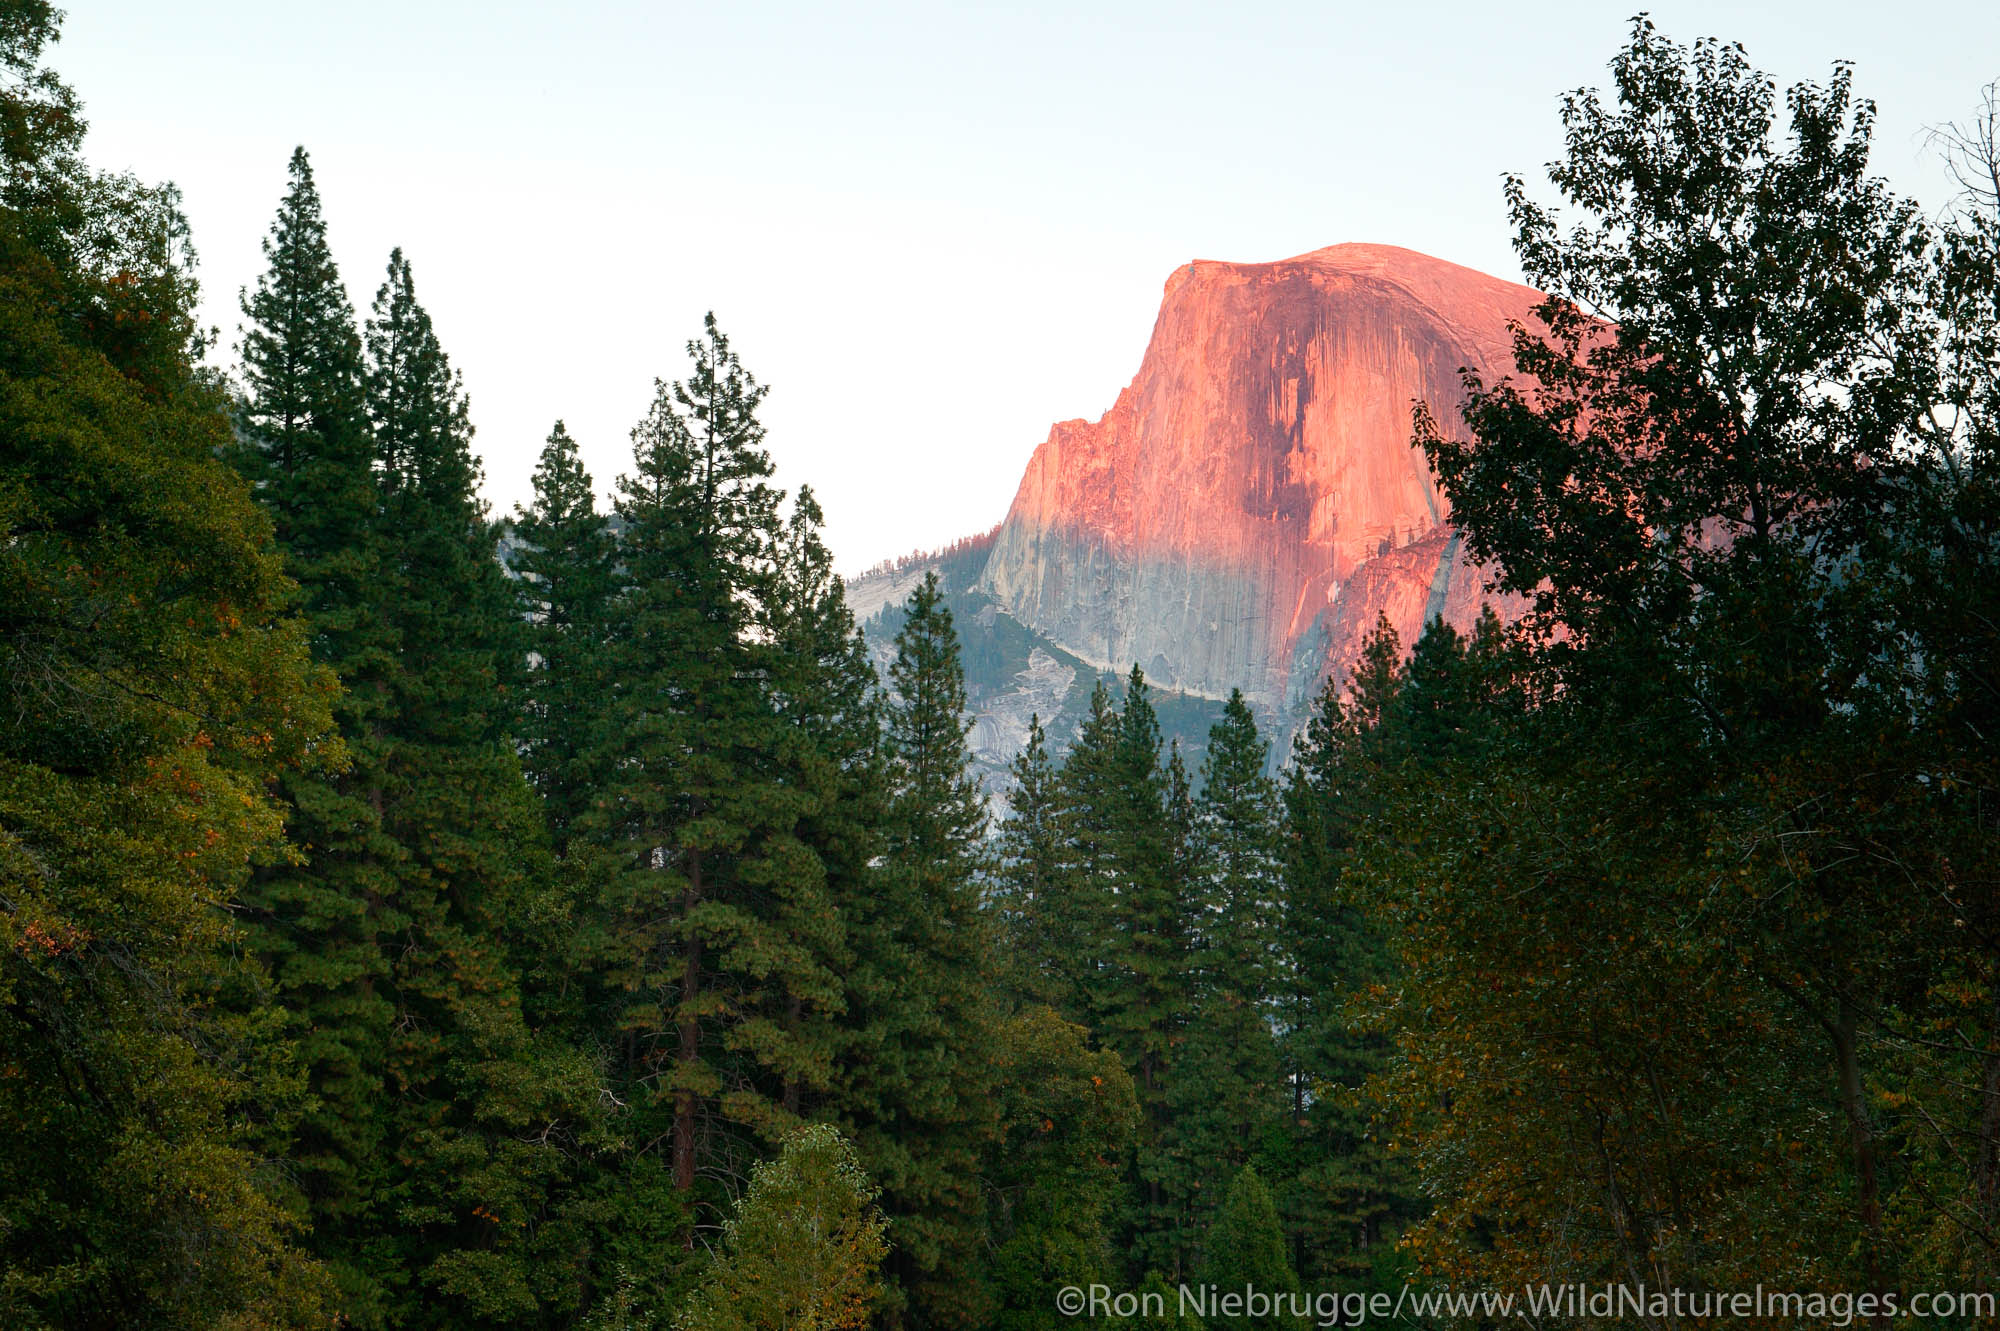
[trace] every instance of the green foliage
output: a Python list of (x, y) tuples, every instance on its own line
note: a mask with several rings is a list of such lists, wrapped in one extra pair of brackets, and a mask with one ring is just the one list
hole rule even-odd
[(334, 707), (350, 763), (291, 775), (284, 784), (289, 835), (299, 854), (266, 863), (245, 893), (253, 945), (272, 970), (281, 1002), (302, 1021), (297, 1046), (311, 1095), (288, 1150), (315, 1230), (314, 1245), (342, 1283), (344, 1310), (372, 1308), (380, 1296), (360, 1249), (379, 1221), (373, 1214), (386, 1133), (382, 1097), (394, 1005), (381, 989), (388, 976), (380, 906), (394, 897), (397, 847), (382, 827), (380, 731), (396, 644), (373, 599), (385, 571), (363, 391), (360, 338), (327, 245), (317, 189), (301, 149), (291, 159), (288, 190), (264, 247), (269, 269), (246, 300), (238, 445), (229, 455), (270, 517), (286, 570), (297, 582), (315, 660), (337, 672), (343, 687)]
[[(811, 946), (829, 972), (852, 972), (856, 957), (849, 937), (852, 917), (876, 891), (875, 860), (882, 847), (886, 799), (876, 675), (819, 532), (823, 516), (810, 488), (802, 486), (776, 545), (773, 593), (767, 616), (773, 659), (770, 698), (786, 728), (778, 752), (780, 781), (810, 796), (791, 832), (809, 882), (789, 903), (782, 925), (791, 938)], [(783, 1109), (788, 1116), (811, 1113), (835, 1093), (843, 1041), (853, 1022), (845, 992), (826, 975), (816, 977), (810, 994), (794, 994), (774, 1017), (784, 1033), (789, 1060), (783, 1070)]]
[(890, 1270), (923, 1325), (979, 1325), (986, 1316), (984, 1292), (970, 1275), (982, 1239), (979, 1164), (995, 1129), (993, 1049), (994, 1003), (983, 978), (993, 969), (988, 920), (980, 908), (979, 877), (986, 863), (984, 799), (967, 767), (965, 697), (955, 631), (933, 575), (910, 598), (890, 670), (883, 742), (887, 785), (882, 862), (867, 891), (850, 902), (850, 938), (855, 960), (846, 985), (852, 1032), (839, 1101), (870, 1171), (881, 1184), (897, 1253)]
[(1181, 793), (1162, 760), (1160, 736), (1142, 671), (1133, 667), (1120, 708), (1101, 684), (1061, 773), (1069, 877), (1059, 908), (1078, 922), (1062, 929), (1086, 949), (1066, 965), (1082, 967), (1073, 1017), (1086, 1023), (1106, 1046), (1116, 1051), (1132, 1076), (1143, 1117), (1134, 1166), (1139, 1180), (1130, 1222), (1139, 1259), (1180, 1274), (1192, 1240), (1193, 1171), (1201, 1167), (1174, 1135), (1175, 1060), (1194, 1015), (1189, 904), (1175, 875), (1190, 826), (1185, 816), (1169, 817), (1169, 795)]
[[(1264, 1292), (1274, 1295), (1299, 1293), (1299, 1281), (1287, 1258), (1285, 1241), (1272, 1196), (1253, 1166), (1246, 1166), (1237, 1173), (1204, 1243), (1203, 1282), (1220, 1294)], [(1256, 1328), (1262, 1331), (1296, 1327), (1301, 1320), (1289, 1314), (1289, 1300), (1284, 1315), (1256, 1316), (1214, 1316), (1213, 1321), (1217, 1327)]]
[[(1279, 987), (1283, 1061), (1292, 1130), (1284, 1148), (1281, 1202), (1295, 1239), (1298, 1268), (1310, 1280), (1331, 1278), (1346, 1282), (1364, 1278), (1404, 1225), (1422, 1211), (1408, 1167), (1386, 1150), (1386, 1136), (1367, 1088), (1390, 1054), (1388, 1032), (1367, 1020), (1368, 997), (1394, 978), (1389, 941), (1394, 926), (1358, 909), (1342, 881), (1362, 826), (1384, 799), (1375, 789), (1387, 749), (1408, 752), (1407, 736), (1383, 720), (1406, 675), (1400, 644), (1384, 620), (1370, 637), (1343, 693), (1339, 677), (1330, 677), (1295, 745), (1283, 788), (1286, 888), (1278, 922), (1286, 971)], [(1455, 640), (1446, 627), (1436, 622), (1420, 643)], [(1490, 639), (1499, 629), (1490, 619), (1483, 631)]]
[(313, 667), (262, 517), (217, 457), (229, 439), (224, 403), (194, 367), (192, 278), (171, 193), (95, 176), (74, 156), (82, 135), (72, 95), (39, 61), (57, 18), (46, 4), (14, 3), (0, 13), (0, 166), (0, 522), (0, 895), (0, 1322), (19, 1327), (236, 1328), (325, 1325), (325, 1276), (300, 1254), (264, 1148), (270, 1123), (295, 1111), (299, 1089), (277, 1014), (226, 910), (255, 861), (283, 854), (282, 814), (268, 790), (281, 773), (329, 760), (331, 678)]
[(300, 1044), (313, 1096), (292, 1148), (318, 1251), (340, 1279), (342, 1312), (356, 1325), (435, 1325), (461, 1316), (518, 1320), (565, 1299), (561, 1245), (577, 1240), (549, 1211), (572, 1169), (563, 1144), (588, 1133), (598, 1084), (588, 1059), (525, 1026), (512, 943), (526, 928), (545, 868), (541, 814), (522, 776), (511, 733), (522, 643), (514, 605), (479, 498), (467, 403), (399, 251), (393, 254), (361, 346), (329, 251), (309, 166), (301, 151), (265, 252), (272, 266), (245, 303), (244, 398), (236, 460), (273, 516), (286, 566), (299, 581), (316, 653), (346, 684), (337, 713), (353, 760), (344, 772), (301, 774), (286, 786), (300, 860), (271, 864), (251, 888), (258, 947), (271, 960), (285, 1003), (303, 1020)]
[(777, 1160), (757, 1165), (732, 1217), (723, 1225), (723, 1250), (675, 1324), (687, 1331), (855, 1331), (866, 1324), (879, 1290), (878, 1268), (889, 1249), (886, 1221), (875, 1203), (877, 1194), (851, 1145), (830, 1125), (800, 1127), (789, 1135)]
[(1031, 716), (1028, 739), (1011, 764), (1007, 814), (995, 837), (995, 880), (989, 898), (1002, 944), (1001, 955), (1009, 971), (1004, 984), (1009, 996), (1024, 1004), (1073, 1006), (1077, 987), (1074, 970), (1087, 952), (1080, 941), (1061, 932), (1077, 923), (1061, 913), (1060, 897), (1065, 887), (1058, 771), (1050, 756), (1039, 716)]
[(1281, 810), (1276, 784), (1265, 773), (1268, 749), (1240, 692), (1233, 692), (1208, 744), (1201, 788), (1189, 807), (1191, 863), (1173, 874), (1185, 898), (1191, 953), (1189, 1000), (1192, 1010), (1177, 1082), (1179, 1150), (1192, 1166), (1198, 1213), (1205, 1218), (1221, 1200), (1226, 1180), (1247, 1162), (1266, 1129), (1276, 1124), (1284, 1108), (1274, 1026), (1286, 967), (1279, 951), (1280, 903), (1284, 894)]
[(1405, 978), (1383, 1014), (1404, 1031), (1393, 1076), (1429, 1187), (1448, 1201), (1416, 1237), (1433, 1267), (1461, 1279), (1586, 1278), (1641, 1269), (1663, 1283), (1889, 1287), (1919, 1278), (1991, 1276), (1991, 1143), (1996, 1129), (1973, 1057), (1957, 1061), (1958, 1092), (1934, 1076), (1940, 1049), (1992, 1049), (1991, 921), (1979, 883), (1993, 882), (1989, 675), (1995, 346), (1992, 222), (1975, 214), (1939, 227), (1866, 173), (1874, 107), (1854, 99), (1848, 69), (1788, 91), (1779, 141), (1772, 84), (1733, 46), (1671, 44), (1642, 19), (1613, 65), (1616, 105), (1579, 92), (1564, 102), (1567, 150), (1551, 179), (1582, 220), (1566, 226), (1511, 180), (1507, 194), (1528, 276), (1554, 294), (1516, 344), (1522, 381), (1469, 382), (1471, 441), (1447, 440), (1426, 417), (1418, 429), (1473, 551), (1536, 606), (1513, 660), (1441, 649), (1403, 684), (1399, 724), (1450, 739), (1441, 761), (1392, 763), (1385, 786), (1396, 810), (1358, 835), (1355, 899), (1398, 927)]
[(512, 560), (533, 664), (526, 681), (519, 729), (526, 771), (540, 795), (556, 850), (562, 850), (604, 776), (591, 749), (597, 711), (610, 684), (611, 601), (616, 585), (616, 546), (605, 516), (597, 511), (593, 484), (574, 440), (558, 420), (547, 439), (533, 477), (534, 502), (519, 512), (512, 533), (515, 544)]
[[(241, 445), (231, 455), (271, 517), (287, 570), (301, 585), (318, 659), (337, 665), (346, 679), (364, 668), (379, 668), (392, 648), (365, 609), (381, 575), (375, 532), (376, 495), (363, 385), (362, 346), (352, 310), (328, 246), (319, 196), (308, 157), (300, 147), (289, 160), (288, 189), (262, 248), (269, 268), (243, 301)], [(350, 696), (346, 715), (353, 716), (365, 700)]]
[[(1521, 627), (1429, 625), (1408, 655), (1385, 624), (1319, 698), (1279, 783), (1249, 702), (1156, 697), (1139, 670), (1064, 698), (1054, 732), (1087, 707), (1066, 756), (1033, 721), (995, 838), (969, 764), (966, 642), (978, 540), (876, 623), (896, 638), (885, 682), (850, 617), (809, 489), (786, 505), (763, 445), (763, 392), (709, 317), (682, 382), (659, 385), (610, 517), (560, 422), (511, 537), (512, 587), (483, 504), (467, 400), (399, 250), (358, 329), (302, 149), (245, 300), (238, 402), (200, 370), (188, 236), (173, 193), (86, 168), (76, 99), (40, 61), (59, 16), (42, 0), (0, 4), (0, 796), (0, 1321), (25, 1327), (552, 1327), (815, 1327), (1054, 1328), (1059, 1286), (1145, 1282), (1180, 1326), (1171, 1280), (1277, 1293), (1437, 1275), (1462, 1285), (1621, 1280), (1662, 1288), (1982, 1286), (2000, 1278), (2000, 909), (1995, 909), (2000, 555), (2000, 203), (1991, 133), (1944, 137), (1968, 193), (1935, 222), (1866, 173), (1874, 115), (1844, 68), (1784, 96), (1732, 46), (1678, 47), (1637, 19), (1608, 95), (1571, 94), (1553, 180), (1568, 216), (1506, 185), (1523, 267), (1550, 294), (1499, 383), (1468, 375), (1465, 441), (1419, 410), (1416, 428), (1472, 553), (1533, 608)], [(1038, 639), (1004, 617), (974, 635), (970, 667), (988, 677), (1023, 669)]]
[(376, 459), (384, 574), (377, 614), (399, 648), (387, 677), (387, 704), (372, 724), (380, 760), (371, 797), (397, 847), (394, 897), (380, 904), (385, 940), (393, 940), (387, 979), (394, 1008), (383, 1088), (392, 1098), (388, 1127), (395, 1163), (377, 1194), (392, 1207), (394, 1244), (374, 1260), (383, 1284), (410, 1290), (392, 1320), (403, 1327), (531, 1317), (541, 1304), (536, 1267), (550, 1256), (535, 1244), (552, 1188), (568, 1171), (560, 1144), (530, 1128), (583, 1121), (592, 1113), (596, 1082), (587, 1063), (555, 1042), (534, 1040), (521, 1018), (518, 972), (508, 943), (528, 926), (527, 905), (546, 866), (540, 810), (523, 778), (510, 732), (522, 648), (513, 598), (495, 554), (495, 531), (484, 517), (465, 395), (416, 296), (409, 264), (393, 252), (367, 328), (366, 398)]
[(991, 1221), (993, 1294), (1000, 1308), (994, 1323), (1005, 1331), (1054, 1328), (1068, 1321), (1055, 1308), (1055, 1294), (1061, 1287), (1115, 1282), (1121, 1270), (1110, 1237), (1122, 1199), (1123, 1181), (1120, 1165), (1131, 1149), (1138, 1115), (1130, 1076), (1113, 1053), (1088, 1048), (1086, 1031), (1043, 1006), (1023, 1010), (998, 1028), (1001, 1132), (987, 1176), (994, 1209)]
[[(1175, 743), (1164, 752), (1144, 673), (1133, 670), (1119, 705), (1100, 684), (1075, 744), (1059, 768), (1048, 758), (1038, 723), (1014, 769), (1018, 780), (1000, 837), (994, 908), (1015, 955), (1012, 989), (1021, 1001), (1048, 1000), (1117, 1055), (1133, 1081), (1141, 1116), (1117, 1228), (1135, 1261), (1131, 1276), (1152, 1267), (1186, 1279), (1230, 1178), (1251, 1159), (1285, 1153), (1285, 1078), (1277, 1031), (1295, 1016), (1300, 969), (1288, 951), (1285, 810), (1266, 768), (1268, 750), (1245, 699), (1232, 696), (1208, 739), (1198, 791)], [(1313, 975), (1331, 992), (1351, 976)], [(1297, 1171), (1310, 1167), (1296, 1151), (1280, 1164)]]
[[(840, 635), (843, 613), (814, 530), (818, 514), (804, 495), (785, 533), (755, 411), (763, 394), (711, 319), (689, 348), (690, 377), (659, 387), (652, 409), (634, 432), (634, 471), (621, 479), (609, 689), (587, 751), (607, 776), (571, 829), (568, 858), (584, 889), (573, 946), (590, 1040), (606, 1051), (622, 1154), (597, 1187), (639, 1230), (611, 1244), (654, 1307), (677, 1297), (692, 1276), (696, 1218), (727, 1200), (722, 1187), (797, 1126), (831, 1077), (828, 1023), (843, 1001), (835, 969), (842, 943), (828, 866), (818, 852), (842, 831), (856, 731), (852, 646)], [(840, 846), (839, 873), (850, 873), (866, 842)], [(626, 1171), (646, 1181), (644, 1196), (632, 1198), (619, 1176)], [(844, 695), (828, 672), (848, 669)]]
[(1193, 1310), (1192, 1302), (1184, 1312), (1178, 1286), (1171, 1286), (1158, 1271), (1149, 1272), (1136, 1292), (1140, 1300), (1140, 1314), (1130, 1320), (1130, 1325), (1138, 1331), (1204, 1331), (1206, 1324)]

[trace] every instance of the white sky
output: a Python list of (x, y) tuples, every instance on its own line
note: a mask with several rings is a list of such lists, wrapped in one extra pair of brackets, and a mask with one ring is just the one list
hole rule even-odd
[[(845, 570), (987, 528), (1004, 515), (1025, 462), (1054, 420), (1101, 414), (1137, 369), (1167, 274), (1190, 258), (1265, 261), (1348, 240), (1399, 244), (1517, 279), (1498, 189), (1503, 170), (1539, 178), (1559, 146), (1558, 93), (1599, 84), (1627, 29), (1626, 5), (1461, 3), (896, 5), (395, 0), (74, 0), (53, 62), (86, 100), (93, 163), (181, 184), (203, 264), (207, 319), (234, 341), (238, 289), (254, 280), (293, 145), (312, 153), (334, 248), (358, 313), (365, 315), (392, 246), (403, 245), (448, 352), (465, 375), (495, 511), (526, 498), (535, 455), (554, 418), (566, 418), (604, 492), (627, 461), (630, 429), (711, 307), (751, 371), (772, 387), (764, 417), (781, 484), (812, 483), (829, 515), (829, 540)], [(1783, 86), (1855, 59), (1859, 91), (1881, 104), (1876, 169), (1934, 208), (1947, 190), (1920, 137), (1924, 125), (1967, 114), (2000, 67), (2000, 6), (1985, 3), (1728, 5), (1667, 0), (1649, 8), (1668, 36), (1735, 39)]]

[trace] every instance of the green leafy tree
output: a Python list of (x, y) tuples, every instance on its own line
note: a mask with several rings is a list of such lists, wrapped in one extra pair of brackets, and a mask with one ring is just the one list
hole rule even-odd
[[(1356, 799), (1341, 889), (1393, 943), (1393, 983), (1371, 986), (1359, 1007), (1396, 1032), (1396, 1056), (1382, 1065), (1379, 1090), (1437, 1208), (1406, 1238), (1423, 1271), (1456, 1279), (1574, 1279), (1601, 1272), (1642, 1271), (1654, 1282), (1823, 1277), (1821, 1237), (1842, 1227), (1827, 1190), (1828, 1155), (1804, 1150), (1802, 1132), (1825, 1111), (1791, 1070), (1811, 1065), (1811, 1038), (1792, 1010), (1761, 984), (1726, 937), (1680, 926), (1668, 903), (1714, 889), (1702, 843), (1701, 772), (1622, 715), (1518, 704), (1534, 675), (1434, 627), (1395, 681), (1379, 716), (1353, 744), (1343, 783)], [(1433, 738), (1455, 730), (1472, 745), (1455, 754)], [(1764, 1146), (1775, 1127), (1786, 1146)]]
[(856, 1331), (867, 1323), (880, 1290), (879, 1266), (888, 1252), (887, 1223), (876, 1203), (876, 1194), (853, 1147), (828, 1124), (796, 1128), (776, 1160), (757, 1165), (733, 1216), (723, 1225), (723, 1250), (675, 1325), (690, 1331), (764, 1331), (768, 1328), (794, 1328), (798, 1331)]
[[(1565, 99), (1566, 154), (1550, 171), (1571, 215), (1541, 206), (1514, 180), (1507, 193), (1527, 276), (1553, 295), (1515, 342), (1520, 381), (1468, 381), (1470, 441), (1446, 439), (1427, 416), (1417, 429), (1473, 553), (1533, 603), (1517, 686), (1528, 708), (1487, 759), (1445, 762), (1402, 786), (1426, 826), (1462, 829), (1415, 856), (1372, 837), (1366, 879), (1394, 890), (1409, 965), (1408, 1106), (1451, 1085), (1453, 1112), (1427, 1118), (1416, 1139), (1443, 1207), (1422, 1236), (1434, 1262), (1457, 1273), (1644, 1271), (1717, 1286), (1755, 1277), (1882, 1290), (1921, 1274), (1985, 1270), (1974, 1172), (1936, 1168), (1943, 1155), (1992, 1138), (1973, 1104), (1916, 1072), (1934, 1043), (1991, 1046), (1981, 894), (1911, 891), (1913, 882), (1964, 883), (1990, 872), (1990, 766), (1973, 735), (1984, 691), (1971, 603), (1932, 587), (1991, 585), (1992, 253), (1975, 220), (1940, 228), (1866, 172), (1875, 108), (1854, 96), (1849, 70), (1788, 90), (1781, 138), (1775, 87), (1735, 46), (1672, 44), (1641, 18), (1612, 66), (1615, 101), (1582, 91)], [(1551, 1011), (1575, 1038), (1560, 1061), (1517, 1041)]]
[(1123, 1269), (1111, 1243), (1125, 1184), (1121, 1164), (1132, 1148), (1138, 1113), (1130, 1077), (1113, 1052), (1090, 1049), (1086, 1031), (1044, 1007), (1027, 1007), (999, 1027), (1001, 1126), (986, 1172), (992, 1199), (992, 1286), (999, 1309), (994, 1323), (1005, 1331), (1052, 1329), (1068, 1321), (1056, 1309), (1055, 1294), (1063, 1287), (1117, 1282)]
[[(1254, 1166), (1246, 1166), (1237, 1173), (1204, 1243), (1203, 1282), (1220, 1294), (1238, 1293), (1248, 1298), (1258, 1291), (1274, 1296), (1298, 1294), (1300, 1285), (1289, 1261), (1275, 1203)], [(1289, 1300), (1282, 1311), (1268, 1315), (1212, 1316), (1211, 1323), (1219, 1327), (1266, 1328), (1294, 1328), (1303, 1320), (1291, 1314)]]
[(273, 783), (285, 774), (339, 760), (329, 721), (334, 680), (314, 665), (264, 518), (218, 456), (230, 442), (226, 402), (196, 366), (192, 261), (172, 192), (94, 174), (78, 157), (83, 130), (74, 96), (41, 61), (59, 15), (33, 0), (6, 6), (0, 30), (0, 430), (0, 794), (0, 1262), (0, 1323), (29, 1329), (325, 1326), (326, 1277), (293, 1246), (297, 1226), (266, 1154), (301, 1098), (279, 1014), (228, 910), (255, 863), (286, 855)]

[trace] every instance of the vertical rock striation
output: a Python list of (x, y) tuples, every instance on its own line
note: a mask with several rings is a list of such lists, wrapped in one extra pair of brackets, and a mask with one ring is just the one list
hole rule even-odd
[(1426, 401), (1448, 428), (1459, 420), (1461, 365), (1496, 375), (1512, 370), (1510, 320), (1524, 320), (1540, 297), (1533, 290), (1397, 247), (1348, 243), (1271, 264), (1194, 262), (1173, 273), (1139, 373), (1101, 420), (1059, 422), (1032, 457), (978, 586), (1022, 623), (1086, 661), (1119, 670), (1137, 661), (1159, 685), (1216, 697), (1237, 686), (1266, 709), (1294, 716), (1329, 670), (1344, 671), (1382, 613), (1410, 643), (1432, 614), (1468, 628), (1485, 600), (1480, 572), (1469, 566), (1421, 451), (1410, 446), (1412, 402)]

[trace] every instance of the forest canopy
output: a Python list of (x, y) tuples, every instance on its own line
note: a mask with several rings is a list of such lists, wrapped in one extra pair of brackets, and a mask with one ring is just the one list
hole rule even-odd
[(294, 152), (231, 349), (198, 330), (194, 255), (175, 191), (89, 167), (79, 101), (46, 62), (61, 16), (42, 0), (0, 4), (0, 1324), (54, 1328), (1054, 1328), (1063, 1287), (1385, 1291), (1621, 1283), (1676, 1290), (1990, 1291), (2000, 1276), (2000, 678), (2000, 175), (1995, 106), (1936, 133), (1959, 195), (1931, 214), (1868, 173), (1876, 115), (1847, 66), (1783, 92), (1734, 45), (1674, 42), (1639, 18), (1604, 90), (1566, 95), (1550, 201), (1518, 177), (1503, 192), (1522, 268), (1547, 299), (1515, 332), (1513, 373), (1465, 376), (1464, 419), (1415, 403), (1412, 432), (1509, 619), (1375, 636), (1326, 680), (1296, 737), (1233, 692), (1196, 760), (1167, 738), (1144, 670), (1100, 678), (1073, 743), (1032, 724), (997, 803), (972, 768), (962, 643), (938, 577), (923, 576), (877, 644), (854, 623), (811, 488), (777, 486), (758, 381), (710, 313), (632, 431), (627, 469), (603, 488), (557, 420), (517, 513), (488, 511), (468, 394), (421, 295), (421, 256), (392, 250), (364, 315), (347, 294), (309, 153)]

